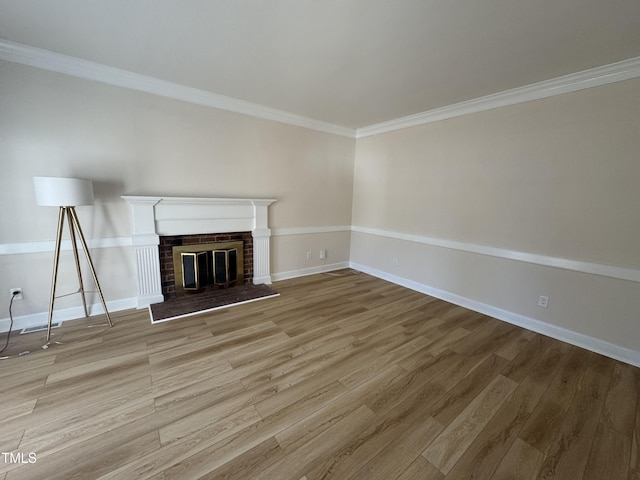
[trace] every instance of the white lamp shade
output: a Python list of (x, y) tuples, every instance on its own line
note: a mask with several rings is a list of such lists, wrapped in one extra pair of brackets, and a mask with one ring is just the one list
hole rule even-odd
[(72, 178), (48, 177), (33, 177), (37, 206), (67, 206), (90, 205), (94, 204), (93, 186), (91, 180)]

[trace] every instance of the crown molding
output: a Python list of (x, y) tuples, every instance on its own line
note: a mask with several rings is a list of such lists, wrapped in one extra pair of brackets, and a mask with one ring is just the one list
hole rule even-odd
[(361, 138), (461, 116), (498, 108), (640, 77), (640, 57), (633, 58), (540, 82), (403, 117), (358, 129), (353, 129), (305, 117), (277, 109), (147, 76), (86, 60), (6, 40), (0, 38), (0, 59), (73, 76), (200, 105), (233, 112), (351, 138)]
[(0, 38), (0, 59), (112, 85), (200, 105), (242, 114), (351, 138), (355, 138), (357, 130), (297, 115), (292, 113), (194, 88), (82, 59), (6, 40)]
[(630, 59), (598, 67), (540, 82), (454, 104), (358, 129), (355, 138), (361, 138), (461, 116), (544, 98), (640, 77), (640, 56)]

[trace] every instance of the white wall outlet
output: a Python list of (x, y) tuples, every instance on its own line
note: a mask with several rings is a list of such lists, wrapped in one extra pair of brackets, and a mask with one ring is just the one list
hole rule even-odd
[(547, 308), (549, 299), (548, 296), (540, 295), (538, 301), (538, 306), (545, 308)]
[(306, 258), (307, 260), (311, 260), (312, 258), (312, 253), (311, 251), (307, 251), (306, 254)]
[(22, 300), (23, 298), (23, 293), (22, 288), (11, 288), (10, 291), (10, 296), (15, 300)]
[(326, 250), (320, 250), (319, 254), (319, 258), (321, 259), (325, 259), (326, 257)]
[(393, 265), (396, 266), (400, 263), (399, 262), (398, 258), (393, 258)]

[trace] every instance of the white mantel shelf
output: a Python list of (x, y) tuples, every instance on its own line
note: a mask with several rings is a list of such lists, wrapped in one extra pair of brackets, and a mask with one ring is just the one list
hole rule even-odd
[(249, 198), (215, 198), (127, 195), (122, 197), (132, 206), (133, 216), (132, 243), (136, 249), (138, 284), (138, 308), (144, 308), (151, 304), (163, 301), (160, 273), (160, 264), (158, 248), (160, 236), (237, 232), (250, 231), (253, 237), (253, 264), (254, 272), (253, 283), (258, 284), (270, 284), (270, 241), (271, 231), (268, 226), (268, 207), (277, 199)]

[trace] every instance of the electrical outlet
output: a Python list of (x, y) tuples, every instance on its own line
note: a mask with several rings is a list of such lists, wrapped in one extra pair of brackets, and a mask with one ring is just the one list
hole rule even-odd
[(545, 308), (547, 308), (549, 299), (548, 296), (540, 295), (539, 298), (538, 302), (538, 306)]
[(306, 258), (307, 260), (311, 260), (312, 258), (312, 253), (311, 251), (307, 251), (306, 254)]
[(23, 293), (22, 288), (11, 288), (10, 291), (10, 296), (15, 300), (22, 300), (23, 298)]
[(398, 258), (393, 258), (393, 265), (396, 266), (399, 264)]
[(326, 250), (320, 250), (319, 257), (321, 259), (325, 259), (326, 257)]

